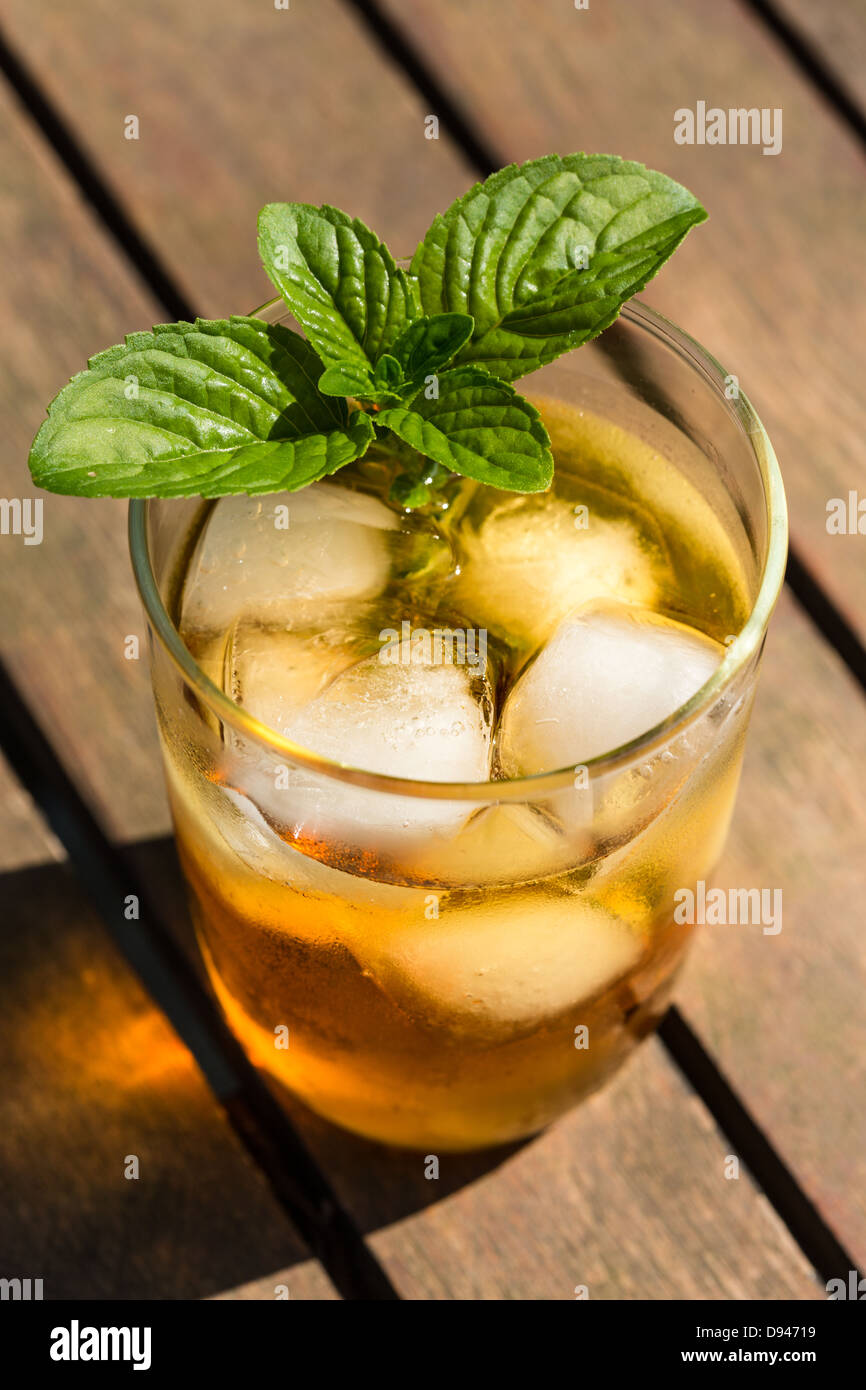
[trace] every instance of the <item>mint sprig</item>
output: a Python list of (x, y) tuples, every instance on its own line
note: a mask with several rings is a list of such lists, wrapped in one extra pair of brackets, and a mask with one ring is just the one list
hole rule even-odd
[(182, 497), (297, 490), (360, 458), (376, 440), (400, 462), (389, 494), (407, 508), (420, 505), (454, 472), (507, 491), (532, 492), (548, 487), (554, 470), (550, 442), (538, 412), (509, 383), (595, 336), (612, 322), (627, 299), (641, 289), (706, 213), (689, 192), (665, 176), (611, 155), (554, 155), (504, 169), (473, 188), (434, 220), (406, 273), (371, 229), (333, 207), (291, 203), (266, 205), (259, 216), (259, 247), (264, 267), (306, 336), (250, 316), (160, 325), (96, 356), (54, 399), (29, 455), (34, 482), (48, 490), (89, 496)]

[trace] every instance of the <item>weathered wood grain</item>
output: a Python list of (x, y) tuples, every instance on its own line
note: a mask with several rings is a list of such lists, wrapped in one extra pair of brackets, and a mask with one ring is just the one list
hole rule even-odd
[(840, 0), (827, 4), (815, 4), (813, 0), (775, 0), (776, 9), (806, 43), (809, 48), (840, 81), (848, 94), (866, 108), (866, 5), (863, 0)]
[[(60, 26), (23, 26), (24, 6), (10, 5), (14, 37), (38, 63), (39, 74), (72, 116), (78, 132), (105, 163), (186, 289), (212, 313), (256, 300), (255, 259), (245, 213), (242, 239), (233, 219), (242, 202), (250, 210), (269, 197), (331, 198), (368, 218), (400, 250), (399, 237), (414, 238), (438, 208), (472, 179), (445, 140), (423, 141), (424, 106), (369, 46), (353, 18), (326, 3), (304, 12), (290, 44), (264, 43), (261, 14), (243, 23), (222, 0), (217, 5), (184, 7), (179, 17), (164, 4), (130, 12), (129, 27), (108, 7), (90, 3), (60, 16)], [(726, 1147), (653, 1045), (614, 1089), (548, 1136), (483, 1181), (483, 1201), (459, 1184), (449, 1199), (413, 1216), (399, 1277), (410, 1296), (510, 1297), (572, 1296), (560, 1278), (593, 1233), (592, 1277), (608, 1297), (652, 1283), (653, 1255), (637, 1260), (649, 1207), (658, 1206), (679, 1237), (661, 1250), (677, 1266), (663, 1277), (664, 1296), (729, 1296), (734, 1287), (768, 1297), (788, 1279), (800, 1298), (813, 1292), (798, 1255), (772, 1218), (765, 1228), (755, 1215), (764, 1208), (747, 1177), (726, 1185), (741, 1196), (718, 1197), (718, 1172)], [(114, 747), (99, 746), (99, 764), (87, 740), (118, 690), (118, 677), (108, 664), (66, 721), (69, 760), (118, 834), (141, 834), (143, 818), (122, 791), (138, 777), (149, 791), (157, 786), (156, 766), (137, 750), (138, 733)], [(75, 203), (50, 160), (43, 157), (28, 217), (51, 228), (55, 197), (62, 207), (64, 242), (99, 305), (99, 267), (106, 262), (127, 296), (132, 293), (99, 232)], [(398, 1218), (376, 1197), (374, 1160), (352, 1156), (352, 1142), (328, 1130), (319, 1149), (347, 1201), (375, 1227)], [(64, 692), (41, 648), (16, 670), (33, 698), (52, 711)], [(62, 598), (67, 550), (59, 544), (33, 598), (37, 614)], [(136, 102), (149, 117), (149, 143), (122, 142), (122, 117), (137, 107), (109, 94), (137, 81)], [(193, 41), (183, 27), (175, 44), (173, 22), (192, 25), (197, 14), (196, 45), (207, 35), (209, 81), (181, 82)], [(209, 200), (220, 187), (219, 141), (228, 142), (232, 217), (213, 219)], [(397, 1166), (384, 1183), (404, 1215), (419, 1203)], [(121, 582), (118, 556), (108, 546), (100, 558), (100, 583), (114, 591)], [(545, 1235), (527, 1255), (509, 1221), (530, 1240), (531, 1224), (520, 1214), (528, 1203)], [(590, 1156), (582, 1186), (575, 1181), (572, 1133), (582, 1135), (580, 1143)], [(93, 348), (152, 318), (145, 303), (141, 314), (96, 337)], [(400, 1228), (377, 1237), (389, 1262), (400, 1260)], [(43, 305), (54, 303), (61, 285), (49, 256)], [(735, 1239), (728, 1242), (716, 1216), (723, 1201), (730, 1200)], [(654, 1121), (652, 1173), (642, 1166), (647, 1116)], [(292, 138), (274, 139), (274, 128), (285, 130), (280, 99), (297, 116)], [(442, 1264), (470, 1250), (479, 1267), (466, 1271), (443, 1269)], [(543, 1276), (544, 1245), (552, 1241), (563, 1270)], [(97, 617), (91, 602), (78, 645), (88, 651)], [(42, 405), (58, 382), (38, 386), (33, 375), (29, 397)], [(349, 51), (354, 63), (336, 90), (331, 77)], [(690, 1199), (668, 1211), (688, 1170)], [(297, 98), (300, 91), (317, 96), (315, 122)], [(733, 986), (755, 1002), (754, 982), (737, 979)], [(841, 702), (844, 684), (833, 670), (830, 695)], [(813, 632), (805, 633), (816, 660), (826, 659)], [(233, 71), (253, 71), (255, 82), (231, 83)], [(669, 1096), (669, 1107), (651, 1110), (654, 1092)], [(399, 157), (407, 164), (397, 184), (389, 173)], [(82, 553), (91, 523), (85, 519), (76, 540)], [(144, 700), (144, 672), (135, 670), (137, 698)], [(565, 1235), (555, 1238), (562, 1212), (571, 1214)], [(546, 1199), (558, 1217), (542, 1220), (539, 1210)], [(594, 1220), (576, 1220), (593, 1197)], [(106, 84), (92, 83), (95, 54)], [(148, 214), (145, 193), (158, 199), (157, 212)], [(738, 1273), (737, 1244), (749, 1253)], [(534, 1176), (535, 1154), (550, 1154)], [(116, 129), (116, 150), (104, 137)], [(478, 1229), (465, 1231), (469, 1212)], [(89, 515), (95, 504), (77, 503)]]
[(765, 678), (760, 683), (730, 843), (717, 880), (720, 887), (780, 889), (782, 896), (782, 930), (775, 936), (752, 926), (703, 927), (679, 994), (680, 1004), (720, 1060), (721, 1065), (822, 1211), (862, 1263), (866, 1260), (866, 1032), (866, 840), (863, 789), (866, 772), (866, 708), (860, 690), (834, 655), (815, 641), (808, 619), (785, 597), (768, 638)]
[[(556, 0), (475, 0), (470, 6), (454, 0), (385, 0), (385, 7), (405, 28), (441, 81), (506, 163), (557, 150), (611, 150), (664, 170), (694, 191), (710, 212), (710, 221), (691, 234), (671, 265), (647, 288), (646, 298), (710, 349), (741, 384), (769, 430), (785, 474), (794, 540), (819, 579), (861, 635), (866, 634), (866, 570), (863, 535), (828, 535), (826, 502), (855, 490), (866, 500), (862, 347), (866, 318), (861, 231), (866, 204), (863, 149), (746, 7), (731, 0), (708, 5), (699, 0), (636, 5), (620, 0), (580, 10)], [(676, 145), (674, 112), (700, 102), (723, 108), (782, 108), (783, 149), (775, 157), (754, 146)]]
[[(35, 546), (12, 534), (0, 537), (0, 597), (3, 656), (73, 776), (94, 803), (112, 835), (156, 833), (167, 825), (164, 794), (153, 773), (158, 755), (147, 676), (143, 621), (126, 551), (125, 503), (42, 495), (44, 540)], [(93, 352), (162, 317), (156, 303), (145, 293), (5, 87), (0, 85), (0, 230), (10, 272), (0, 279), (0, 316), (4, 325), (0, 350), (0, 410), (5, 421), (0, 449), (0, 494), (8, 498), (35, 497), (25, 460), (50, 398)], [(124, 659), (126, 636), (140, 638), (141, 660)]]
[[(270, 1269), (283, 1271), (296, 1299), (329, 1299), (337, 1296), (323, 1270), (308, 1254), (230, 1129), (188, 1053), (137, 984), (86, 903), (74, 874), (65, 864), (47, 863), (0, 874), (3, 909), (0, 936), (0, 1186), (3, 1192), (0, 1226), (3, 1277), (43, 1278), (45, 1299), (197, 1298), (248, 1281)], [(45, 837), (31, 808), (26, 818), (33, 846)], [(133, 1154), (140, 1161), (137, 1180), (123, 1175)], [(4, 802), (4, 824), (11, 806), (20, 825), (22, 793), (16, 806)]]
[[(446, 141), (425, 140), (423, 113), (410, 87), (367, 42), (362, 25), (336, 0), (296, 0), (287, 11), (266, 4), (237, 6), (229, 0), (193, 0), (181, 6), (160, 0), (119, 13), (111, 0), (90, 0), (73, 10), (38, 0), (9, 6), (4, 16), (9, 34), (60, 108), (74, 133), (105, 170), (144, 234), (159, 248), (199, 313), (214, 316), (247, 311), (275, 293), (257, 262), (256, 215), (264, 202), (280, 200), (344, 203), (388, 240), (395, 254), (410, 254), (442, 197), (454, 197), (467, 185), (467, 167)], [(139, 139), (124, 139), (125, 116), (139, 117)]]
[(314, 1297), (317, 1301), (330, 1299), (334, 1300), (337, 1296), (331, 1285), (327, 1283), (314, 1295), (308, 1291), (308, 1284), (305, 1278), (298, 1282), (296, 1266), (275, 1271), (266, 1277), (254, 1280), (211, 1296), (215, 1301), (286, 1301), (309, 1300)]
[(743, 1170), (737, 1180), (724, 1177), (731, 1151), (700, 1103), (671, 1066), (657, 1040), (652, 1039), (608, 1088), (535, 1140), (488, 1169), (480, 1159), (442, 1156), (439, 1181), (425, 1179), (423, 1156), (392, 1153), (380, 1147), (342, 1138), (318, 1120), (307, 1121), (306, 1137), (367, 1230), (376, 1231), (372, 1245), (406, 1299), (574, 1300), (581, 1285), (590, 1299), (781, 1299), (806, 1300), (825, 1296), (784, 1226)]

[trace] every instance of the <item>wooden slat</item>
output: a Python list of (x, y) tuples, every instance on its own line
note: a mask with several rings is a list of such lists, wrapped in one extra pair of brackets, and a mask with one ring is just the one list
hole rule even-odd
[[(862, 448), (866, 420), (861, 386), (866, 315), (861, 230), (865, 209), (863, 152), (855, 139), (789, 61), (766, 29), (738, 0), (659, 0), (651, 6), (615, 0), (579, 11), (556, 0), (511, 0), (506, 23), (498, 0), (386, 1), (384, 7), (402, 23), (443, 83), (504, 160), (522, 160), (554, 150), (611, 150), (665, 171), (693, 190), (708, 208), (711, 220), (691, 234), (671, 265), (647, 289), (646, 298), (713, 351), (751, 397), (772, 437), (785, 475), (795, 542), (821, 582), (861, 635), (866, 635), (866, 577), (862, 535), (827, 535), (826, 502), (854, 490), (866, 499), (866, 465)], [(766, 157), (754, 146), (675, 145), (674, 113), (701, 100), (709, 106), (783, 108), (782, 154)]]
[[(344, 1138), (320, 1121), (307, 1123), (307, 1136), (366, 1229), (377, 1232), (371, 1243), (404, 1297), (414, 1299), (572, 1300), (581, 1284), (591, 1300), (752, 1299), (808, 1300), (825, 1296), (786, 1229), (743, 1170), (738, 1180), (724, 1177), (730, 1148), (653, 1038), (607, 1089), (492, 1169), (488, 1159), (442, 1156), (439, 1182), (425, 1179), (422, 1155), (408, 1156)], [(363, 1167), (364, 1184), (354, 1175)]]
[[(200, 313), (212, 316), (246, 312), (275, 293), (258, 264), (255, 217), (263, 203), (280, 199), (351, 204), (349, 211), (390, 236), (394, 254), (410, 254), (429, 217), (432, 184), (438, 198), (455, 196), (466, 186), (466, 167), (446, 141), (425, 140), (423, 114), (408, 85), (372, 54), (361, 28), (336, 0), (296, 0), (289, 9), (196, 0), (178, 6), (163, 0), (117, 13), (113, 0), (89, 0), (75, 7), (59, 7), (50, 0), (15, 1), (3, 13), (7, 33), (60, 107), (69, 126), (110, 177), (141, 230), (158, 247)], [(124, 119), (129, 113), (139, 116), (140, 140), (124, 139)]]
[[(43, 1278), (45, 1298), (196, 1298), (246, 1281), (268, 1269), (280, 1270), (296, 1299), (328, 1299), (337, 1296), (322, 1269), (306, 1252), (222, 1116), (189, 1055), (138, 986), (87, 905), (73, 872), (56, 858), (60, 849), (5, 766), (0, 762), (0, 898), (4, 904), (0, 934), (0, 1148), (0, 1245), (4, 1278)], [(128, 1155), (138, 1156), (141, 1176), (134, 1180), (123, 1176)], [(21, 865), (11, 868), (11, 852), (22, 845)], [(29, 863), (40, 851), (45, 863)]]
[[(399, 249), (408, 248), (434, 212), (472, 179), (446, 140), (423, 141), (424, 107), (367, 42), (355, 20), (331, 3), (267, 17), (267, 24), (293, 24), (290, 41), (272, 27), (262, 28), (264, 11), (244, 16), (226, 1), (183, 7), (180, 19), (166, 1), (130, 13), (129, 24), (92, 2), (62, 14), (57, 25), (31, 27), (24, 31), (22, 6), (9, 9), (15, 39), (38, 64), (40, 76), (105, 166), (195, 301), (212, 313), (245, 306), (257, 298), (250, 218), (267, 197), (330, 198), (365, 216)], [(490, 1263), (501, 1233), (535, 1184), (539, 1203), (572, 1211), (595, 1189), (600, 1193), (592, 1230), (598, 1288), (629, 1288), (628, 1268), (649, 1271), (634, 1255), (650, 1206), (681, 1234), (664, 1287), (678, 1296), (724, 1296), (731, 1285), (733, 1253), (716, 1264), (719, 1173), (726, 1147), (654, 1044), (610, 1095), (604, 1096), (484, 1182), (485, 1200), (473, 1207), (476, 1296), (508, 1296), (507, 1283), (528, 1290), (567, 1286), (539, 1279), (538, 1256), (523, 1266), (517, 1243), (508, 1238), (506, 1272)], [(747, 1176), (729, 1187), (742, 1203), (734, 1223), (745, 1255), (737, 1288), (766, 1297), (781, 1279), (780, 1261), (803, 1298), (813, 1291), (791, 1240), (772, 1222), (753, 1220), (765, 1208)], [(458, 1245), (466, 1208), (455, 1198), (412, 1217), (412, 1249), (419, 1270), (410, 1278), (400, 1272), (404, 1291), (455, 1294), (455, 1275), (429, 1273)], [(326, 1131), (328, 1161), (345, 1201), (374, 1225), (389, 1219), (384, 1207), (370, 1208), (371, 1161), (350, 1162), (352, 1142)], [(655, 1160), (650, 1175), (639, 1161), (651, 1094), (669, 1096), (665, 1122), (655, 1121)], [(222, 176), (217, 164), (222, 156), (231, 170), (231, 215), (216, 218), (209, 212)], [(138, 83), (135, 100), (149, 138), (122, 142), (122, 115), (137, 111), (132, 99), (120, 96)], [(207, 81), (189, 77), (191, 47), (208, 33)], [(570, 1262), (588, 1239), (586, 1225), (570, 1225), (561, 1246)], [(51, 675), (35, 662), (21, 673), (38, 699)], [(591, 1157), (577, 1187), (573, 1173), (575, 1135)], [(691, 1173), (690, 1203), (676, 1203), (684, 1171)], [(618, 1218), (601, 1215), (607, 1182)], [(308, 106), (299, 99), (315, 97), (315, 138), (310, 138)], [(85, 222), (82, 235), (105, 254), (104, 243)], [(339, 85), (332, 81), (337, 61), (352, 53)], [(124, 764), (124, 779), (144, 774), (139, 761)], [(381, 1244), (390, 1262), (400, 1261), (399, 1244)], [(93, 83), (93, 52), (108, 85)], [(120, 582), (113, 556), (100, 572)], [(148, 211), (145, 189), (160, 201), (157, 213)], [(108, 761), (106, 782), (118, 775), (118, 761)], [(234, 222), (235, 210), (247, 208), (242, 231)], [(625, 1142), (629, 1115), (634, 1123), (634, 1143)], [(405, 1206), (414, 1202), (410, 1187), (398, 1195)], [(202, 190), (193, 201), (184, 197), (190, 185)], [(240, 75), (255, 68), (255, 81), (241, 82)], [(128, 811), (112, 807), (122, 827)], [(54, 597), (47, 580), (42, 602)]]
[[(3, 536), (0, 594), (3, 617), (3, 656), (15, 678), (28, 692), (40, 721), (50, 734), (75, 779), (97, 807), (112, 835), (156, 833), (167, 826), (164, 793), (153, 773), (158, 753), (147, 679), (143, 621), (126, 554), (125, 503), (43, 495), (43, 543), (27, 546), (20, 537)], [(35, 497), (26, 466), (27, 452), (52, 394), (98, 349), (162, 317), (156, 302), (144, 292), (4, 85), (0, 87), (0, 229), (13, 272), (0, 281), (0, 312), (4, 325), (0, 398), (4, 427), (0, 461), (0, 493), (6, 497)], [(123, 648), (128, 634), (141, 638), (142, 659), (127, 662)]]
[(731, 839), (717, 879), (719, 887), (775, 887), (782, 891), (783, 925), (778, 936), (745, 927), (700, 927), (693, 959), (679, 992), (680, 1003), (720, 1059), (722, 1067), (788, 1160), (803, 1185), (861, 1263), (866, 1262), (866, 1114), (860, 1100), (866, 1091), (866, 1019), (863, 1006), (866, 973), (866, 866), (863, 787), (866, 776), (866, 704), (859, 689), (832, 652), (815, 641), (810, 624), (790, 599), (784, 597), (769, 636), (765, 675), (760, 684)]
[(842, 84), (848, 93), (866, 110), (866, 3), (862, 0), (834, 0), (830, 3), (817, 4), (812, 0), (774, 0), (775, 9)]
[(336, 1294), (331, 1285), (324, 1282), (320, 1291), (313, 1295), (308, 1291), (305, 1279), (298, 1280), (296, 1266), (274, 1271), (266, 1277), (260, 1278), (219, 1293), (212, 1296), (214, 1301), (274, 1301), (285, 1300), (290, 1301), (316, 1299), (336, 1299)]

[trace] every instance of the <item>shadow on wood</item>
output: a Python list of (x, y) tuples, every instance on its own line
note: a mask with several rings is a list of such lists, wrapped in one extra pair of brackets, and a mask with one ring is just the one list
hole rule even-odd
[[(63, 865), (50, 864), (3, 875), (0, 885), (4, 910), (0, 935), (0, 1157), (2, 1277), (43, 1278), (45, 1298), (197, 1298), (309, 1260), (309, 1254), (230, 1128), (189, 1054), (134, 978), (86, 902), (74, 874)], [(303, 1273), (299, 1269), (293, 1296), (302, 1297)]]

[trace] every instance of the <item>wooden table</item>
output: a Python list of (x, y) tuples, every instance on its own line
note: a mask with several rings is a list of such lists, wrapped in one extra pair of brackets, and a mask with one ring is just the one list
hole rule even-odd
[[(282, 1284), (293, 1298), (572, 1299), (581, 1284), (593, 1299), (822, 1299), (826, 1280), (866, 1261), (866, 960), (863, 784), (866, 767), (866, 537), (827, 534), (826, 501), (866, 490), (862, 447), (863, 301), (855, 281), (862, 240), (866, 9), (858, 4), (595, 0), (583, 11), (566, 0), (292, 0), (288, 9), (250, 0), (155, 0), (119, 8), (113, 0), (3, 0), (1, 122), (3, 495), (31, 497), (25, 455), (48, 400), (90, 353), (153, 321), (245, 311), (269, 296), (254, 247), (255, 211), (268, 200), (332, 201), (369, 221), (398, 253), (409, 253), (433, 214), (489, 168), (552, 150), (612, 149), (679, 177), (712, 213), (645, 296), (712, 350), (738, 376), (774, 438), (788, 488), (794, 549), (788, 584), (772, 627), (735, 823), (719, 882), (782, 887), (784, 931), (707, 933), (695, 951), (674, 1012), (611, 1087), (533, 1142), (501, 1155), (443, 1160), (439, 1183), (425, 1181), (422, 1162), (342, 1135), (299, 1107), (286, 1120), (226, 1035), (190, 961), (157, 751), (146, 662), (125, 659), (125, 637), (144, 633), (126, 554), (124, 504), (45, 496), (43, 544), (0, 537), (2, 812), (0, 1276), (43, 1277), (46, 1297), (271, 1299)], [(696, 104), (783, 108), (784, 151), (674, 144), (673, 112)], [(141, 897), (140, 921), (125, 920), (126, 895)], [(138, 1181), (123, 1177), (129, 1154), (140, 1158)], [(439, 115), (439, 139), (424, 138), (428, 114)]]

